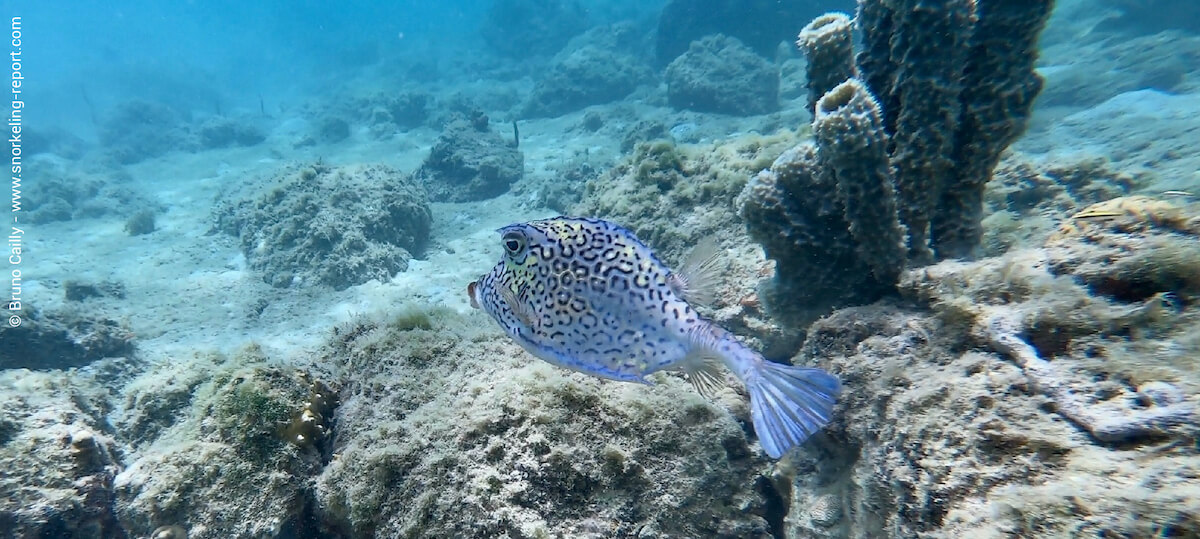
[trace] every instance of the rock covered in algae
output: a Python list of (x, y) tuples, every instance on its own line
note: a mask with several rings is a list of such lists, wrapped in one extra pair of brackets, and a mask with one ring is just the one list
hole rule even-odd
[(555, 56), (537, 80), (530, 96), (523, 106), (522, 118), (557, 116), (589, 106), (607, 103), (625, 98), (641, 84), (652, 80), (652, 70), (636, 55), (646, 47), (637, 28), (628, 23), (596, 27), (575, 38)]
[[(810, 327), (803, 355), (829, 358), (848, 391), (830, 430), (786, 464), (794, 471), (793, 512), (788, 515), (789, 537), (892, 536), (980, 536), (991, 533), (1019, 536), (1089, 535), (1116, 536), (1189, 535), (1199, 533), (1200, 492), (1190, 479), (1200, 472), (1200, 457), (1192, 446), (1200, 426), (1196, 413), (1199, 373), (1191, 358), (1200, 352), (1193, 330), (1198, 316), (1196, 284), (1162, 278), (1135, 296), (1117, 296), (1095, 289), (1087, 269), (1142, 256), (1176, 259), (1172, 231), (1154, 230), (1137, 240), (1144, 252), (1126, 251), (1123, 243), (1067, 239), (1065, 244), (1021, 250), (976, 262), (946, 262), (906, 272), (899, 287), (919, 308), (876, 305), (838, 310)], [(839, 521), (795, 510), (815, 503), (825, 496), (837, 497), (845, 511)], [(1108, 280), (1126, 279), (1119, 271), (1109, 271)], [(1138, 508), (1138, 519), (1127, 518), (1130, 506)], [(1134, 278), (1125, 289), (1139, 289)]]
[(573, 37), (585, 31), (589, 26), (588, 11), (578, 3), (555, 0), (501, 0), (490, 4), (479, 27), (479, 35), (490, 49), (503, 56), (518, 58), (526, 58), (531, 55), (550, 56), (559, 50)]
[(717, 34), (692, 42), (687, 51), (671, 62), (666, 71), (669, 104), (675, 108), (736, 115), (764, 114), (778, 110), (779, 75), (776, 68), (735, 38)]
[[(125, 391), (127, 398), (114, 415), (119, 436), (134, 443), (131, 457), (113, 482), (116, 511), (127, 531), (144, 537), (160, 526), (181, 526), (192, 539), (244, 536), (267, 537), (289, 536), (302, 526), (311, 525), (308, 483), (322, 468), (325, 437), (332, 426), (332, 409), (321, 407), (320, 396), (333, 396), (317, 377), (301, 371), (268, 365), (261, 351), (251, 346), (231, 358), (204, 356), (147, 370), (129, 383)], [(323, 427), (308, 429), (304, 417), (317, 409)], [(298, 438), (319, 430), (323, 434)]]
[(134, 99), (117, 104), (103, 117), (99, 126), (100, 137), (112, 159), (122, 164), (132, 164), (178, 150), (192, 151), (198, 147), (196, 138), (188, 129), (188, 118), (175, 109), (162, 103), (140, 99)]
[(363, 323), (341, 329), (328, 358), (353, 374), (337, 418), (338, 438), (334, 458), (316, 484), (321, 517), (339, 532), (354, 536), (665, 537), (768, 537), (783, 516), (772, 503), (773, 487), (758, 479), (766, 462), (742, 430), (746, 407), (732, 391), (723, 392), (721, 402), (733, 403), (737, 415), (703, 400), (678, 377), (655, 375), (655, 386), (613, 383), (563, 371), (527, 356), (478, 316), (463, 319), (454, 313), (432, 312), (427, 326), (404, 321)]
[(277, 287), (288, 287), (294, 284), (317, 283), (340, 290), (374, 279), (385, 281), (407, 268), (410, 259), (421, 254), (428, 241), (432, 219), (425, 190), (405, 174), (384, 165), (356, 165), (332, 167), (318, 163), (308, 166), (285, 168), (278, 173), (275, 187), (253, 199), (226, 205), (217, 211), (217, 229), (240, 238), (242, 250), (253, 269), (260, 273), (264, 281)]
[(127, 357), (134, 353), (135, 336), (127, 325), (107, 317), (103, 309), (93, 306), (74, 307), (67, 309), (42, 310), (24, 301), (22, 323), (15, 327), (7, 323), (0, 327), (0, 369), (24, 368), (37, 370), (52, 369), (64, 369), (83, 366), (107, 357)]
[(476, 110), (469, 118), (457, 117), (446, 124), (422, 165), (412, 178), (428, 189), (433, 200), (455, 202), (483, 200), (503, 194), (524, 174), (524, 155), (517, 147), (517, 141), (506, 139), (491, 129), (487, 115)]
[(0, 484), (0, 528), (6, 537), (118, 537), (123, 531), (113, 511), (112, 481), (120, 466), (118, 447), (103, 421), (105, 394), (76, 374), (33, 372), (21, 369), (0, 371), (0, 406), (4, 411), (0, 421)]

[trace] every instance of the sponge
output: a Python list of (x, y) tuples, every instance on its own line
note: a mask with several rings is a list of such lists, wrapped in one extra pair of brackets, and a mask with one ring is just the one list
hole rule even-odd
[(852, 20), (843, 13), (831, 12), (816, 18), (800, 31), (796, 44), (804, 53), (807, 60), (806, 72), (808, 89), (807, 109), (812, 115), (816, 103), (825, 93), (846, 80), (855, 76), (852, 29)]
[(830, 90), (816, 104), (813, 129), (818, 145), (818, 159), (834, 175), (837, 192), (844, 206), (845, 216), (859, 256), (871, 269), (878, 281), (895, 284), (906, 264), (906, 254), (904, 244), (905, 232), (898, 219), (888, 152), (888, 139), (884, 131), (879, 105), (861, 81), (851, 78)]

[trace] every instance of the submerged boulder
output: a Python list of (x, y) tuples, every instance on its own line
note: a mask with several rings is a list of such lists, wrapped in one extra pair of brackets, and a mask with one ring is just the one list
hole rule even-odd
[(117, 105), (103, 118), (99, 127), (100, 142), (111, 157), (121, 164), (135, 163), (177, 150), (194, 151), (198, 146), (196, 137), (188, 128), (189, 119), (179, 112), (165, 104), (143, 100), (130, 100)]
[(554, 57), (549, 67), (536, 82), (532, 93), (523, 108), (523, 117), (556, 116), (589, 106), (602, 104), (622, 99), (635, 90), (638, 85), (651, 80), (652, 73), (648, 65), (636, 55), (642, 39), (636, 27), (629, 24), (616, 24), (593, 29), (576, 38)]
[(778, 110), (779, 74), (775, 67), (735, 38), (717, 34), (693, 42), (688, 50), (668, 65), (666, 72), (669, 105), (676, 108), (735, 115), (764, 114)]
[(467, 317), (444, 311), (423, 311), (380, 321), (364, 321), (343, 329), (331, 343), (326, 361), (351, 373), (336, 420), (338, 435), (333, 451), (338, 455), (321, 474), (316, 489), (318, 512), (328, 527), (347, 536), (408, 537), (742, 537), (766, 539), (783, 526), (779, 495), (763, 476), (767, 461), (748, 441), (742, 425), (749, 411), (732, 390), (721, 392), (721, 406), (707, 402), (679, 377), (656, 374), (653, 386), (615, 383), (569, 372), (529, 358), (478, 311)]
[(524, 154), (516, 148), (516, 140), (507, 140), (489, 127), (487, 115), (476, 113), (470, 118), (459, 117), (449, 122), (434, 144), (429, 155), (414, 176), (430, 193), (433, 201), (456, 202), (483, 200), (503, 194), (523, 175)]
[(43, 311), (26, 304), (20, 323), (15, 327), (7, 321), (0, 328), (0, 369), (21, 368), (35, 370), (64, 369), (83, 366), (105, 357), (127, 357), (134, 352), (134, 335), (128, 327), (94, 309), (77, 306), (67, 309)]
[(420, 255), (428, 241), (432, 219), (425, 191), (404, 174), (385, 165), (356, 165), (330, 168), (319, 163), (311, 166), (286, 168), (279, 173), (280, 185), (254, 199), (223, 206), (217, 213), (217, 230), (239, 237), (243, 251), (252, 268), (260, 273), (264, 281), (277, 287), (287, 287), (297, 283), (319, 283), (339, 290), (375, 279), (383, 281), (406, 269), (411, 258)]
[(512, 58), (523, 58), (532, 55), (552, 55), (577, 34), (582, 33), (589, 25), (587, 13), (584, 7), (577, 2), (565, 0), (499, 0), (491, 4), (483, 19), (480, 29), (481, 36), (490, 49), (500, 55)]
[[(795, 39), (797, 31), (813, 18), (837, 6), (814, 0), (669, 0), (663, 8), (659, 17), (656, 35), (656, 56), (658, 65), (666, 65), (688, 49), (690, 43), (707, 35), (719, 33), (736, 38), (764, 56), (773, 55), (780, 43), (790, 43)], [(852, 4), (846, 2), (842, 9), (852, 9)]]
[[(92, 387), (73, 373), (15, 370), (0, 371), (0, 406), (4, 411), (0, 421), (0, 488), (0, 528), (4, 537), (125, 537), (124, 532), (114, 513), (112, 483), (121, 466), (119, 451), (103, 414), (105, 393)], [(7, 342), (8, 336), (0, 333), (0, 342)]]
[(268, 358), (254, 345), (231, 357), (203, 355), (174, 364), (162, 364), (141, 373), (124, 388), (125, 401), (117, 406), (115, 431), (137, 449), (112, 481), (115, 510), (129, 536), (160, 537), (153, 530), (175, 526), (194, 539), (233, 537), (296, 537), (299, 529), (313, 524), (307, 514), (311, 505), (306, 485), (330, 456), (322, 451), (331, 427), (329, 418), (336, 403), (336, 393), (308, 370), (268, 365)]

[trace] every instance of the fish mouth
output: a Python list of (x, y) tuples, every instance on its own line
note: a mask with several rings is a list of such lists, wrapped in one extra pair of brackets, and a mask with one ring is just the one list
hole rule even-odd
[(467, 286), (467, 294), (469, 298), (471, 307), (475, 309), (481, 308), (476, 299), (476, 292), (478, 285), (478, 281), (471, 281)]

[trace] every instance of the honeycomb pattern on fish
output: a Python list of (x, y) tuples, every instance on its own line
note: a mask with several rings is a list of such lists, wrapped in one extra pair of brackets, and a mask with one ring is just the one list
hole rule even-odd
[(673, 272), (633, 233), (613, 223), (597, 219), (564, 217), (510, 225), (499, 230), (505, 255), (492, 270), (467, 287), (472, 306), (487, 311), (509, 335), (533, 355), (558, 366), (609, 379), (645, 383), (645, 375), (664, 369), (681, 369), (702, 392), (720, 383), (713, 369), (718, 359), (745, 383), (751, 395), (752, 414), (765, 450), (775, 458), (827, 423), (840, 386), (836, 378), (823, 371), (768, 362), (729, 333), (700, 316), (687, 301), (688, 277)]
[(509, 226), (502, 229), (507, 259), (481, 280), (481, 289), (492, 292), (484, 295), (485, 310), (499, 314), (497, 319), (507, 332), (541, 358), (561, 366), (616, 380), (642, 382), (644, 375), (670, 366), (688, 354), (688, 335), (706, 325), (695, 312), (670, 286), (670, 270), (643, 244), (624, 229), (606, 221), (587, 219), (557, 219)]

